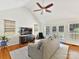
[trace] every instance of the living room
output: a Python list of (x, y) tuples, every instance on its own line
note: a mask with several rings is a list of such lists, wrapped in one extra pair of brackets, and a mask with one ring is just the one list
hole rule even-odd
[[(1, 0), (0, 1), (1, 4), (0, 9), (0, 36), (4, 36), (8, 37), (8, 41), (7, 45), (12, 48), (7, 49), (12, 51), (8, 53), (8, 54), (6, 53), (2, 53), (1, 51), (4, 50), (8, 51), (5, 49), (1, 49), (1, 46), (0, 48), (0, 59), (5, 59), (6, 57), (5, 56), (1, 57), (1, 55), (5, 55), (4, 54), (7, 56), (9, 53), (10, 57), (11, 58), (6, 58), (8, 59), (13, 59), (15, 57), (18, 59), (19, 56), (22, 56), (20, 55), (11, 55), (14, 54), (14, 50), (15, 51), (19, 48), (21, 47), (22, 48), (25, 46), (31, 45), (30, 43), (26, 44), (19, 46), (21, 45), (16, 46), (15, 45), (19, 44), (20, 29), (21, 27), (30, 28), (32, 29), (32, 33), (35, 37), (35, 39), (37, 35), (40, 31), (41, 32), (43, 33), (45, 38), (47, 38), (55, 34), (58, 40), (59, 38), (60, 42), (69, 47), (69, 46), (72, 48), (70, 48), (71, 50), (69, 51), (73, 50), (77, 51), (77, 53), (73, 52), (70, 53), (71, 57), (69, 57), (69, 59), (73, 59), (76, 58), (71, 56), (74, 55), (78, 58), (75, 59), (78, 59), (79, 58), (78, 56), (79, 52), (78, 54), (79, 49), (78, 51), (79, 48), (77, 46), (77, 50), (75, 46), (73, 49), (73, 45), (78, 46), (79, 46), (79, 35), (78, 31), (79, 33), (78, 27), (79, 29), (79, 19), (78, 14), (79, 16), (79, 11), (78, 6), (79, 6), (78, 2), (79, 2), (78, 0), (77, 1), (71, 0), (65, 0), (67, 1), (63, 0), (58, 1), (56, 0), (30, 0), (32, 1), (26, 0), (22, 0), (24, 1), (20, 0), (21, 1), (12, 0), (5, 1), (5, 2)], [(5, 29), (4, 22), (6, 20), (13, 21), (14, 23), (13, 27), (14, 25), (14, 27), (10, 29), (14, 29), (14, 31), (12, 30), (13, 31), (11, 34), (10, 30), (3, 30)], [(52, 11), (50, 13), (45, 11), (46, 10), (43, 10), (35, 12), (33, 11), (36, 10), (40, 9), (39, 5), (38, 7), (38, 2), (41, 6), (43, 4), (45, 6), (50, 5), (48, 4), (53, 3), (53, 7), (52, 5), (50, 8), (47, 9)], [(66, 57), (66, 58), (68, 57), (67, 55), (69, 55), (65, 52), (67, 54)], [(52, 54), (51, 52), (48, 56), (51, 54)], [(59, 59), (63, 59), (62, 57)], [(15, 46), (15, 47), (14, 49), (13, 46)], [(49, 47), (49, 48), (53, 49), (50, 47)], [(10, 54), (11, 52), (13, 53), (11, 54)], [(6, 32), (8, 31), (9, 33)], [(36, 43), (36, 38), (35, 41)], [(50, 44), (52, 44), (51, 42)], [(70, 46), (71, 44), (72, 46)], [(21, 52), (20, 50), (19, 52)], [(45, 51), (46, 53), (46, 50)]]

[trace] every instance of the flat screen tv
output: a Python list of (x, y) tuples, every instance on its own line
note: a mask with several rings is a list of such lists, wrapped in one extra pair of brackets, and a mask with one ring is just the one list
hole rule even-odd
[(20, 29), (20, 34), (23, 35), (32, 34), (32, 28), (22, 27)]

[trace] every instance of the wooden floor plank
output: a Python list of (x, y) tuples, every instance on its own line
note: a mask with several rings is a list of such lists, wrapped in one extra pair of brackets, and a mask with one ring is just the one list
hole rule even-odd
[(27, 42), (26, 44), (18, 44), (10, 46), (8, 46), (8, 50), (11, 51), (21, 48), (25, 46), (27, 46)]
[(11, 59), (9, 52), (7, 48), (8, 47), (4, 48), (1, 48), (0, 51), (0, 59)]

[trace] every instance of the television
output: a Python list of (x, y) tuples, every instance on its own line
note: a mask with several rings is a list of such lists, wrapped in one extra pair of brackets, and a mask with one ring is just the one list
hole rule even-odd
[(20, 35), (23, 35), (32, 34), (32, 28), (22, 27), (20, 29)]

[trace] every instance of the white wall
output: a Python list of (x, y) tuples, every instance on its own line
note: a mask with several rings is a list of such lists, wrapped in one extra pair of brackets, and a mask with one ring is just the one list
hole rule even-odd
[(0, 11), (0, 20), (8, 19), (9, 20), (15, 20), (16, 22), (16, 32), (18, 32), (20, 26), (21, 27), (28, 27), (33, 28), (34, 23), (35, 24), (39, 24), (38, 23), (31, 14), (32, 13), (28, 13), (30, 12), (26, 9), (22, 7), (23, 8), (10, 9), (11, 10)]
[[(9, 39), (8, 45), (14, 45), (19, 43), (19, 36), (17, 35), (20, 27), (28, 27), (34, 29), (33, 26), (34, 28), (34, 24), (38, 24), (38, 20), (37, 22), (36, 20), (33, 16), (26, 8), (22, 7), (23, 8), (17, 8), (3, 11), (0, 11), (0, 21), (5, 20), (3, 19), (12, 20), (16, 21), (16, 34), (15, 35), (11, 35), (9, 36), (10, 40)], [(0, 28), (3, 28), (3, 25), (1, 24), (2, 22), (0, 24)], [(0, 29), (0, 32), (4, 31), (2, 30), (4, 29)], [(34, 35), (34, 30), (33, 33)]]

